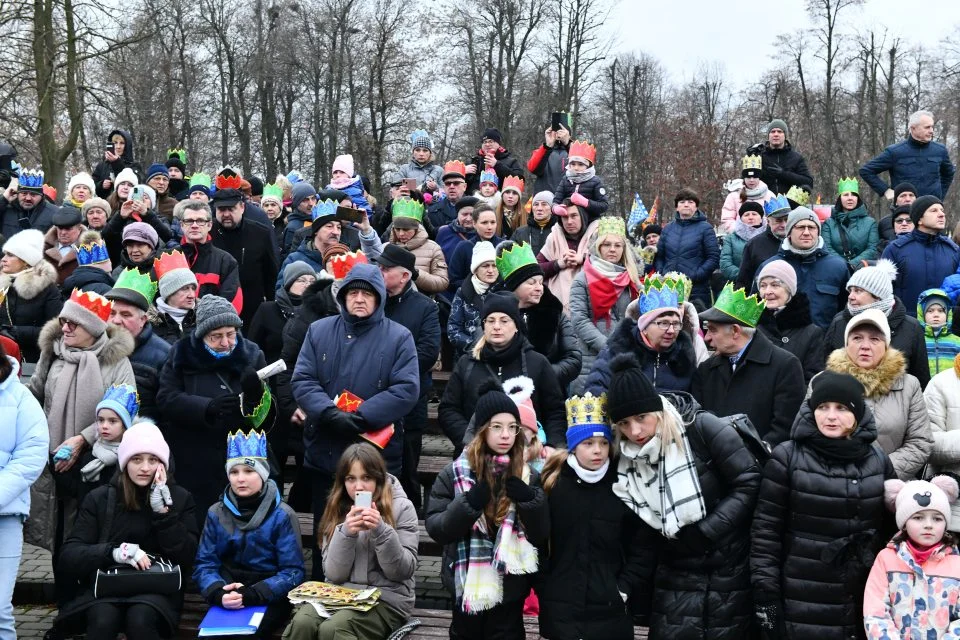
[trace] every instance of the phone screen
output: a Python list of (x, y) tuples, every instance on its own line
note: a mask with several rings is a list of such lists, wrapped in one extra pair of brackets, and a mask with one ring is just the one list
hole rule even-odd
[(357, 491), (355, 494), (355, 506), (362, 508), (370, 508), (372, 504), (372, 493), (368, 491)]
[(410, 190), (416, 190), (417, 186), (416, 179), (404, 179), (403, 184)]

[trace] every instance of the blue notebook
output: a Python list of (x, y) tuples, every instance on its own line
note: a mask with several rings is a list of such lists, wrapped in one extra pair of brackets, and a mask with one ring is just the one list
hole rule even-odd
[(254, 635), (262, 621), (267, 606), (254, 606), (233, 610), (229, 610), (219, 606), (211, 606), (199, 627), (199, 637), (208, 637), (234, 635)]

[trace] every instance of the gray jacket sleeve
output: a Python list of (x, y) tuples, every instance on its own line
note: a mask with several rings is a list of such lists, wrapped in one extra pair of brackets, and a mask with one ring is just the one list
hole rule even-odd
[(585, 274), (581, 271), (574, 279), (571, 287), (569, 303), (570, 313), (570, 319), (577, 335), (593, 354), (598, 354), (606, 345), (607, 338), (596, 326), (592, 320), (588, 286), (585, 278)]
[(914, 478), (916, 474), (930, 458), (934, 448), (934, 441), (926, 405), (920, 384), (914, 376), (907, 374), (904, 378), (903, 396), (902, 401), (908, 408), (908, 413), (902, 445), (890, 454), (889, 457), (899, 478), (905, 481)]

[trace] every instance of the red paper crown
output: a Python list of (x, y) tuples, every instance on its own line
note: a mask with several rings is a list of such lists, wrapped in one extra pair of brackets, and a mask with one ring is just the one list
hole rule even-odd
[(243, 178), (237, 175), (228, 176), (222, 175), (218, 175), (216, 178), (215, 185), (218, 190), (235, 189), (239, 190), (242, 186)]
[(508, 176), (505, 180), (502, 189), (504, 191), (511, 188), (515, 190), (522, 195), (524, 188), (525, 184), (523, 179), (515, 176)]
[(113, 303), (97, 293), (91, 291), (81, 292), (76, 288), (71, 292), (70, 301), (75, 303), (98, 316), (104, 322), (108, 321), (112, 309)]
[(585, 141), (577, 141), (572, 142), (569, 148), (568, 155), (569, 158), (583, 158), (587, 160), (592, 164), (595, 164), (596, 152), (595, 146)]
[(464, 177), (466, 176), (466, 166), (461, 160), (452, 160), (445, 163), (443, 169), (443, 175), (452, 174), (458, 174)]
[(359, 250), (354, 252), (334, 256), (330, 259), (333, 278), (337, 280), (343, 279), (352, 268), (357, 264), (368, 262), (366, 256)]
[(168, 253), (164, 253), (155, 259), (154, 265), (157, 281), (166, 274), (175, 269), (185, 269), (189, 270), (189, 266), (183, 253), (177, 249)]

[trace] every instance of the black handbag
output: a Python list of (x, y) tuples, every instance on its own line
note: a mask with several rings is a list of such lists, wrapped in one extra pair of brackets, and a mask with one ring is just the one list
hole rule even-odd
[[(146, 594), (175, 595), (181, 590), (182, 580), (180, 566), (158, 556), (148, 555), (151, 560), (151, 566), (144, 570), (133, 567), (127, 564), (117, 564), (105, 569), (98, 569), (94, 579), (93, 592), (95, 598), (128, 597)], [(111, 485), (108, 489), (105, 520), (101, 529), (100, 544), (107, 543), (112, 524), (116, 501), (116, 491)]]

